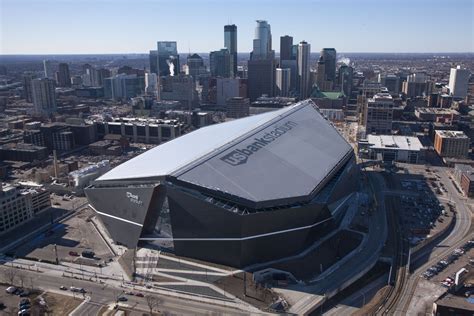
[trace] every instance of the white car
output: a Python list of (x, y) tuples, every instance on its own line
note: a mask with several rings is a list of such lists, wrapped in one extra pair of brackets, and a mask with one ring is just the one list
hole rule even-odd
[(6, 291), (9, 295), (10, 294), (14, 293), (17, 289), (16, 287), (12, 286), (11, 286), (7, 288)]

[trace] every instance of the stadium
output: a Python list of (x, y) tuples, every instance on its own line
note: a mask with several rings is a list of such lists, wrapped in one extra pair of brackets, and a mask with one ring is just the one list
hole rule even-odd
[(165, 200), (168, 204), (174, 251), (176, 255), (238, 267), (244, 267), (296, 254), (337, 228), (346, 209), (345, 203), (358, 186), (359, 174), (352, 148), (309, 99), (282, 109), (202, 128), (156, 147), (116, 167), (96, 180), (85, 191), (91, 206), (100, 217), (113, 240), (134, 249), (140, 241), (159, 239), (152, 237)]

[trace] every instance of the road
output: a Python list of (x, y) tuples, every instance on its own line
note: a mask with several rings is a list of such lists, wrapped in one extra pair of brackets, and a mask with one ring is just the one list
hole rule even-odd
[[(24, 270), (21, 271), (29, 278), (34, 279), (34, 286), (43, 290), (71, 296), (76, 295), (83, 295), (81, 294), (74, 294), (69, 291), (63, 291), (59, 290), (59, 286), (63, 285), (67, 287), (73, 286), (78, 287), (82, 287), (88, 291), (87, 295), (90, 297), (90, 304), (84, 304), (78, 315), (87, 315), (87, 311), (92, 312), (101, 306), (111, 304), (115, 302), (116, 297), (122, 293), (124, 289), (117, 286), (104, 285), (96, 283), (72, 279)], [(159, 308), (160, 311), (173, 313), (183, 315), (208, 315), (211, 313), (222, 315), (245, 315), (248, 313), (238, 312), (235, 308), (215, 305), (178, 298), (160, 295), (158, 296), (161, 301)], [(133, 296), (129, 296), (129, 301), (121, 303), (121, 305), (140, 310), (149, 311), (145, 298)], [(10, 267), (0, 266), (0, 273), (5, 269), (11, 269)]]
[(441, 176), (441, 180), (449, 192), (449, 197), (456, 206), (457, 211), (456, 218), (456, 223), (454, 228), (450, 234), (440, 243), (443, 247), (434, 248), (434, 250), (428, 247), (415, 255), (412, 259), (412, 264), (421, 258), (428, 256), (428, 260), (414, 271), (410, 276), (406, 284), (395, 312), (395, 315), (405, 315), (409, 312), (417, 314), (409, 308), (417, 289), (417, 282), (422, 272), (450, 253), (468, 239), (466, 236), (470, 231), (472, 216), (471, 212), (466, 205), (466, 199), (458, 193), (447, 173), (448, 168), (438, 167), (432, 167), (431, 169), (436, 171), (437, 174)]

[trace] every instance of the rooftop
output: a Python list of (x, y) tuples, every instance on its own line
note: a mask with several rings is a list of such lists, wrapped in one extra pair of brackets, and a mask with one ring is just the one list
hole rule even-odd
[(453, 109), (441, 108), (426, 108), (422, 107), (424, 108), (416, 108), (415, 112), (416, 111), (420, 112), (418, 113), (436, 114), (441, 115), (450, 114), (459, 115), (459, 112)]
[(384, 92), (386, 93), (376, 93), (372, 98), (368, 100), (369, 102), (388, 101), (393, 101), (393, 100), (392, 96), (388, 93)]
[(459, 131), (443, 130), (438, 130), (434, 131), (441, 137), (444, 138), (449, 138), (464, 139), (468, 138), (464, 133), (463, 131)]
[(372, 146), (369, 147), (376, 149), (394, 149), (415, 151), (419, 151), (423, 149), (423, 146), (417, 137), (413, 137), (393, 135), (368, 135), (367, 138), (368, 143)]

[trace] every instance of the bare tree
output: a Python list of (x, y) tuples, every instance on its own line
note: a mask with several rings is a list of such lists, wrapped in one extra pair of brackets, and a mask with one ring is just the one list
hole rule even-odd
[(150, 316), (154, 315), (153, 314), (153, 310), (158, 307), (161, 302), (161, 301), (159, 298), (149, 295), (146, 296), (146, 301), (148, 306), (150, 310)]
[(13, 285), (16, 278), (17, 272), (17, 270), (13, 268), (10, 268), (5, 266), (5, 269), (1, 269), (3, 278), (9, 285)]
[(33, 277), (30, 276), (30, 285), (32, 292), (34, 289), (34, 284)]
[(27, 276), (26, 275), (23, 271), (19, 270), (17, 273), (17, 276), (20, 282), (20, 285), (22, 289), (23, 287)]

